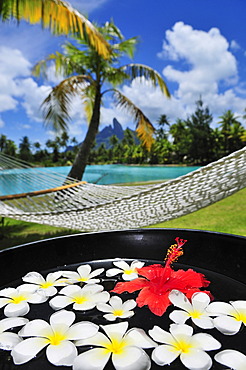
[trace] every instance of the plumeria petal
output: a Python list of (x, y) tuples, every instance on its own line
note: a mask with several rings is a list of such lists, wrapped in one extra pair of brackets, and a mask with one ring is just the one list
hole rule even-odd
[(58, 310), (64, 308), (73, 303), (73, 299), (69, 297), (65, 296), (56, 296), (50, 300), (49, 304), (54, 310)]
[(95, 348), (81, 354), (77, 356), (73, 364), (73, 370), (103, 370), (105, 367), (109, 359), (111, 354), (106, 352), (104, 348)]
[(33, 271), (34, 272), (30, 272), (25, 275), (22, 279), (25, 283), (26, 282), (39, 285), (39, 284), (44, 283), (45, 283), (45, 279), (44, 278), (40, 273)]
[(29, 338), (23, 341), (22, 341), (14, 347), (14, 348), (11, 352), (11, 354), (13, 358), (14, 363), (17, 365), (25, 363), (29, 361), (37, 355), (43, 348), (47, 346), (47, 339), (43, 338)]
[(66, 333), (69, 340), (77, 340), (94, 336), (98, 331), (98, 325), (95, 324), (87, 321), (83, 321), (75, 324), (70, 327)]
[(5, 333), (0, 333), (0, 349), (5, 350), (11, 350), (22, 340), (17, 334), (9, 332), (3, 332)]
[(210, 369), (212, 365), (212, 361), (209, 355), (205, 352), (201, 350), (191, 350), (187, 353), (182, 353), (180, 356), (181, 361), (184, 365), (186, 367), (189, 369), (194, 370), (206, 370)]
[(201, 349), (205, 351), (215, 350), (220, 348), (221, 346), (220, 342), (218, 341), (209, 334), (205, 333), (198, 333), (194, 335), (193, 335), (191, 339), (191, 344), (195, 346), (193, 347), (197, 346)]
[(60, 311), (55, 313), (51, 315), (50, 319), (50, 323), (52, 327), (58, 324), (64, 324), (68, 327), (72, 325), (75, 320), (76, 316), (74, 312), (63, 310)]
[(152, 360), (159, 365), (162, 366), (171, 364), (179, 355), (180, 353), (177, 351), (173, 351), (173, 346), (169, 345), (161, 345), (159, 346), (153, 350), (152, 355)]
[(233, 310), (232, 306), (228, 303), (222, 302), (213, 302), (208, 305), (207, 310), (208, 312), (213, 314), (216, 315), (222, 315), (220, 314), (227, 315), (231, 315), (231, 314)]
[(62, 343), (59, 346), (55, 345), (49, 345), (46, 351), (47, 357), (50, 363), (51, 363), (57, 366), (60, 365), (67, 366), (71, 366), (73, 363), (78, 353), (76, 348), (74, 344), (71, 342), (67, 341)]
[(196, 326), (197, 326), (203, 329), (210, 329), (214, 328), (214, 322), (212, 318), (208, 317), (203, 317), (196, 319), (197, 318), (192, 318), (192, 320)]
[(0, 298), (0, 308), (4, 307), (4, 306), (10, 302), (10, 299), (8, 298)]
[(173, 337), (170, 333), (165, 331), (161, 328), (158, 326), (154, 326), (153, 329), (149, 330), (149, 335), (156, 341), (162, 343), (168, 344), (172, 344), (173, 342)]
[(187, 325), (181, 325), (171, 324), (170, 327), (170, 332), (174, 337), (179, 336), (184, 336), (191, 337), (193, 333), (193, 328)]
[(5, 307), (4, 312), (5, 316), (10, 317), (22, 316), (26, 315), (29, 311), (30, 309), (29, 304), (25, 301), (24, 301), (17, 304), (13, 303), (10, 303)]
[(122, 270), (117, 268), (113, 268), (108, 270), (107, 269), (106, 275), (107, 277), (111, 277), (116, 275), (122, 273)]
[(42, 337), (46, 337), (52, 333), (50, 326), (46, 321), (40, 319), (36, 319), (29, 322), (20, 330), (19, 335), (23, 337), (34, 337), (38, 336)]
[(124, 355), (120, 354), (117, 354), (113, 353), (112, 356), (112, 361), (115, 367), (115, 369), (120, 370), (122, 369), (127, 370), (146, 370), (150, 369), (151, 365), (150, 359), (146, 353), (140, 348), (136, 347), (127, 347), (124, 351)]
[(178, 324), (184, 324), (187, 320), (188, 318), (189, 320), (190, 316), (186, 311), (179, 310), (175, 310), (170, 313), (169, 318), (173, 321)]
[(94, 336), (86, 338), (86, 339), (77, 340), (75, 343), (76, 346), (93, 345), (100, 346), (102, 342), (105, 346), (110, 345), (110, 341), (108, 337), (104, 334), (100, 332), (97, 332)]
[(195, 311), (200, 311), (200, 312), (204, 311), (209, 304), (210, 302), (210, 298), (208, 294), (201, 292), (196, 292), (198, 293), (194, 293), (192, 297), (192, 305)]
[(172, 290), (169, 294), (169, 298), (171, 302), (173, 305), (182, 309), (189, 312), (190, 311), (192, 310), (192, 305), (185, 295), (181, 292), (177, 290)]
[(144, 331), (143, 329), (133, 328), (128, 331), (128, 332), (125, 336), (126, 339), (133, 343), (133, 345), (143, 348), (151, 348), (156, 346), (156, 343), (150, 338), (148, 336)]
[(242, 322), (235, 319), (234, 317), (222, 315), (223, 316), (219, 316), (214, 319), (214, 326), (221, 332), (226, 335), (233, 335), (237, 333), (240, 329)]
[(122, 322), (117, 324), (101, 325), (101, 326), (107, 335), (109, 337), (110, 337), (116, 333), (120, 336), (123, 337), (123, 336), (126, 332), (129, 324), (128, 322)]
[(216, 354), (214, 358), (215, 358), (216, 361), (235, 370), (245, 370), (246, 368), (246, 355), (238, 351), (229, 349), (220, 352)]
[(1, 333), (11, 328), (26, 325), (24, 324), (28, 323), (28, 319), (20, 317), (12, 317), (10, 318), (6, 318), (0, 321), (0, 333)]

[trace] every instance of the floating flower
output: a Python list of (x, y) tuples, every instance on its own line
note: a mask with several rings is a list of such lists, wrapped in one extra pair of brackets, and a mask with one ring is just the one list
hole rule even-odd
[(214, 302), (209, 305), (207, 309), (208, 312), (215, 316), (217, 316), (214, 320), (214, 326), (221, 332), (226, 335), (234, 335), (239, 331), (242, 324), (246, 325), (246, 301), (233, 301), (229, 303), (219, 302)]
[(112, 268), (108, 270), (107, 269), (106, 275), (107, 277), (111, 277), (116, 275), (118, 274), (122, 274), (122, 276), (123, 280), (127, 280), (127, 281), (135, 279), (138, 277), (138, 269), (143, 267), (145, 263), (137, 260), (134, 260), (130, 265), (124, 261), (122, 260), (118, 260), (120, 261), (114, 261), (113, 264), (118, 268)]
[(63, 276), (67, 278), (69, 282), (69, 283), (84, 282), (82, 283), (94, 284), (100, 282), (100, 279), (95, 279), (93, 278), (101, 274), (104, 270), (104, 268), (100, 268), (93, 271), (91, 271), (91, 266), (88, 264), (84, 264), (86, 265), (82, 265), (77, 268), (77, 272), (75, 271), (62, 271)]
[(92, 309), (100, 302), (105, 302), (109, 301), (110, 296), (109, 292), (103, 291), (103, 286), (96, 284), (88, 284), (82, 287), (75, 285), (67, 286), (60, 290), (60, 295), (59, 295), (51, 299), (49, 303), (52, 308), (56, 310), (63, 308), (73, 303), (73, 310), (80, 310), (84, 311), (87, 310)]
[(20, 336), (25, 337), (31, 337), (24, 340), (15, 346), (11, 353), (15, 364), (19, 365), (28, 362), (38, 354), (43, 348), (47, 347), (46, 352), (48, 361), (55, 365), (71, 366), (78, 353), (76, 347), (72, 341), (87, 338), (96, 334), (98, 330), (98, 326), (90, 322), (85, 321), (76, 323), (77, 324), (72, 325), (75, 319), (75, 315), (73, 312), (69, 312), (65, 310), (62, 310), (51, 315), (49, 325), (45, 320), (38, 319), (31, 321), (24, 326), (19, 333)]
[(88, 345), (97, 347), (80, 354), (75, 360), (73, 366), (73, 370), (91, 370), (95, 369), (100, 370), (104, 369), (112, 354), (112, 361), (115, 369), (148, 370), (151, 366), (151, 362), (149, 357), (143, 349), (144, 348), (153, 348), (156, 344), (146, 334), (142, 329), (133, 328), (128, 331), (128, 322), (122, 322), (122, 323), (106, 325), (107, 326), (101, 326), (106, 334), (99, 332), (94, 336), (85, 340), (77, 341), (75, 345), (79, 346)]
[(16, 334), (11, 332), (7, 332), (6, 330), (11, 329), (11, 328), (25, 325), (28, 321), (29, 320), (24, 318), (18, 317), (12, 317), (10, 318), (6, 318), (0, 321), (0, 349), (5, 350), (12, 350), (14, 346), (18, 344), (22, 339)]
[(209, 355), (205, 351), (215, 350), (221, 347), (220, 343), (210, 335), (205, 333), (200, 333), (193, 335), (193, 331), (192, 327), (185, 325), (170, 324), (170, 332), (167, 332), (157, 326), (149, 331), (149, 334), (156, 342), (163, 343), (155, 348), (152, 353), (152, 358), (155, 363), (161, 366), (168, 365), (173, 362), (176, 358), (180, 356), (180, 359), (184, 366), (189, 369), (196, 370), (194, 369), (205, 370), (210, 369), (212, 365), (212, 361)]
[(171, 303), (168, 297), (170, 292), (173, 290), (178, 290), (184, 293), (187, 298), (191, 298), (193, 294), (200, 291), (200, 288), (205, 287), (209, 285), (209, 281), (206, 280), (203, 274), (195, 272), (191, 269), (174, 271), (170, 266), (183, 252), (181, 248), (185, 241), (176, 237), (177, 244), (173, 245), (168, 251), (165, 266), (158, 264), (148, 266), (138, 269), (138, 273), (141, 277), (128, 282), (118, 282), (112, 292), (120, 294), (126, 291), (130, 293), (140, 290), (140, 292), (136, 300), (138, 306), (142, 307), (146, 304), (153, 313), (159, 316), (163, 315), (167, 308)]
[(50, 273), (46, 276), (46, 280), (40, 273), (36, 272), (30, 272), (23, 277), (22, 280), (31, 284), (37, 289), (44, 292), (47, 297), (52, 296), (56, 294), (57, 292), (56, 286), (63, 286), (65, 285), (64, 281), (59, 278), (63, 275), (60, 271)]
[(16, 288), (7, 288), (0, 290), (0, 296), (5, 297), (0, 299), (0, 308), (6, 306), (4, 310), (5, 316), (10, 317), (20, 316), (24, 315), (28, 313), (30, 309), (29, 303), (33, 303), (36, 304), (46, 302), (47, 298), (44, 294), (40, 294), (36, 292), (37, 288), (35, 285), (35, 287), (30, 284), (24, 284)]
[(179, 310), (173, 310), (169, 316), (171, 320), (178, 324), (184, 324), (187, 319), (191, 318), (195, 325), (201, 328), (206, 329), (210, 329), (214, 327), (213, 320), (209, 315), (206, 310), (207, 307), (210, 302), (210, 298), (207, 293), (201, 292), (193, 294), (191, 298), (191, 303), (183, 293), (176, 290), (174, 290), (169, 293), (169, 299), (173, 305), (184, 310), (183, 311)]
[(110, 297), (109, 304), (103, 303), (98, 303), (96, 308), (100, 311), (105, 312), (108, 314), (102, 316), (107, 320), (112, 321), (116, 320), (116, 318), (122, 318), (122, 319), (131, 317), (134, 315), (134, 311), (131, 310), (136, 307), (136, 303), (135, 300), (131, 299), (123, 303), (121, 298), (117, 296)]
[(234, 350), (225, 350), (216, 354), (214, 358), (215, 358), (216, 361), (226, 366), (230, 367), (230, 369), (237, 370), (245, 370), (246, 368), (246, 355), (238, 351)]

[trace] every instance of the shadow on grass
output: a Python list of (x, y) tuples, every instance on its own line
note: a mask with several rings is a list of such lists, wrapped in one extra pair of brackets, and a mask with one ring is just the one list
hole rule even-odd
[(70, 230), (71, 229), (56, 230), (54, 227), (54, 230), (45, 232), (27, 232), (30, 228), (29, 223), (12, 224), (8, 221), (0, 219), (0, 250), (19, 245), (32, 242), (55, 237), (66, 235), (72, 235), (70, 234), (80, 233), (80, 231)]

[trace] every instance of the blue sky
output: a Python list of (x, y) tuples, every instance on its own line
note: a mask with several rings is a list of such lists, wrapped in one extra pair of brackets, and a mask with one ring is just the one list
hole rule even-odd
[[(154, 89), (146, 83), (140, 83), (138, 79), (129, 84), (121, 86), (121, 90), (141, 108), (154, 125), (162, 113), (166, 114), (172, 124), (178, 118), (185, 118), (194, 111), (195, 103), (201, 95), (214, 117), (213, 126), (217, 124), (219, 117), (229, 108), (246, 124), (242, 118), (246, 105), (246, 24), (245, 20), (246, 6), (245, 0), (155, 0), (151, 2), (146, 0), (71, 0), (70, 3), (84, 14), (88, 14), (90, 20), (101, 24), (112, 18), (126, 38), (138, 36), (139, 42), (133, 62), (146, 64), (157, 70), (163, 77), (172, 95), (171, 100), (165, 99), (158, 89)], [(39, 141), (43, 145), (47, 140), (54, 137), (52, 130), (44, 129), (40, 105), (51, 89), (59, 80), (54, 73), (54, 68), (50, 68), (48, 81), (37, 80), (31, 74), (31, 69), (34, 64), (52, 52), (60, 50), (65, 38), (53, 36), (48, 30), (43, 31), (39, 25), (32, 26), (24, 22), (18, 26), (12, 21), (4, 24), (0, 22), (0, 132), (18, 144), (23, 136), (28, 136), (31, 142)], [(71, 111), (71, 122), (69, 126), (69, 134), (80, 142), (85, 134), (87, 126), (80, 101), (75, 99)], [(124, 111), (117, 110), (108, 99), (102, 110), (101, 127), (111, 123), (115, 116), (123, 126), (134, 128), (134, 123)]]

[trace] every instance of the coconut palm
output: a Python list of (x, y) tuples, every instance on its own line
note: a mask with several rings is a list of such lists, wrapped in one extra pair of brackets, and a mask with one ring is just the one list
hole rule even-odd
[(110, 53), (110, 47), (99, 32), (87, 18), (78, 11), (73, 8), (69, 3), (61, 0), (0, 0), (0, 18), (4, 21), (13, 18), (17, 19), (18, 22), (23, 19), (33, 24), (41, 23), (43, 28), (48, 28), (56, 35), (64, 34), (66, 35), (73, 34), (86, 39), (98, 52), (101, 56), (108, 57)]
[(124, 108), (131, 114), (137, 123), (136, 130), (144, 145), (148, 148), (151, 146), (154, 127), (141, 110), (116, 87), (120, 85), (127, 80), (130, 81), (138, 77), (149, 80), (154, 87), (159, 86), (163, 94), (170, 96), (167, 87), (160, 74), (148, 66), (140, 64), (135, 64), (131, 63), (123, 66), (119, 66), (120, 58), (126, 56), (132, 57), (137, 43), (137, 38), (125, 39), (118, 28), (117, 28), (112, 21), (107, 23), (102, 27), (98, 27), (98, 29), (109, 43), (112, 51), (111, 55), (107, 60), (101, 57), (92, 45), (87, 43), (86, 39), (77, 39), (76, 45), (70, 42), (66, 43), (64, 47), (64, 53), (57, 53), (49, 56), (46, 60), (42, 61), (35, 66), (34, 71), (36, 75), (45, 75), (48, 61), (53, 61), (56, 67), (56, 71), (66, 77), (61, 83), (54, 87), (43, 103), (43, 110), (46, 124), (50, 124), (56, 129), (67, 130), (69, 118), (69, 110), (72, 100), (75, 95), (79, 94), (84, 104), (86, 114), (89, 124), (88, 130), (85, 138), (78, 152), (69, 175), (74, 178), (78, 179), (82, 178), (89, 154), (97, 133), (100, 121), (100, 109), (104, 95), (110, 92), (117, 106)]
[[(239, 117), (235, 116), (235, 115), (231, 110), (227, 110), (223, 115), (218, 118), (222, 119), (218, 122), (220, 125), (221, 134), (223, 135), (223, 145), (224, 155), (229, 154), (229, 153), (234, 150), (230, 150), (230, 143), (231, 139), (232, 129), (234, 126), (234, 138), (235, 136), (235, 132), (241, 127), (241, 123), (238, 120)], [(239, 136), (243, 134), (241, 132)]]

